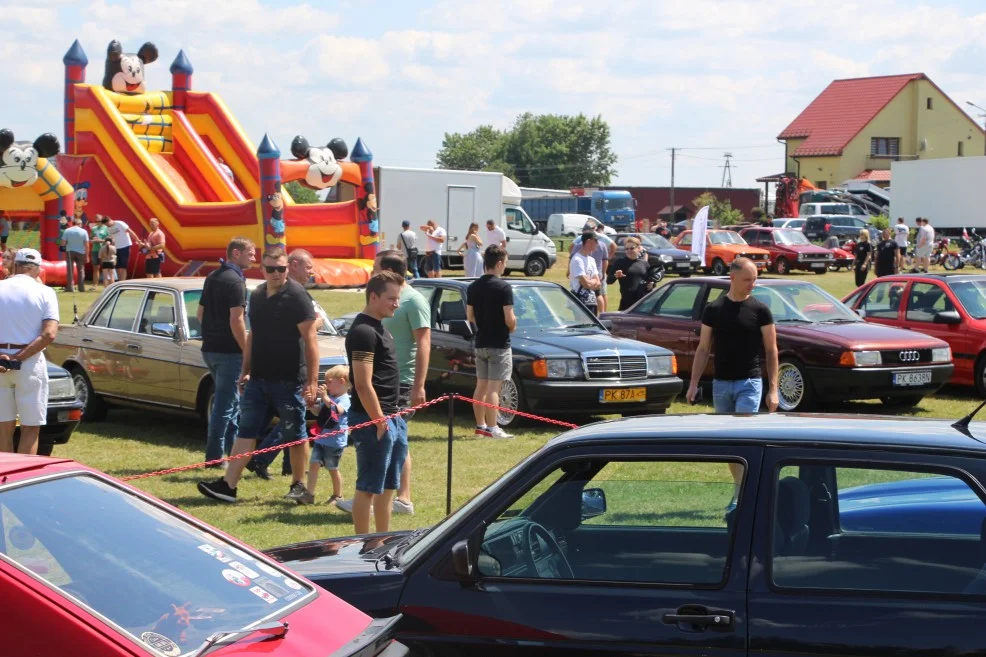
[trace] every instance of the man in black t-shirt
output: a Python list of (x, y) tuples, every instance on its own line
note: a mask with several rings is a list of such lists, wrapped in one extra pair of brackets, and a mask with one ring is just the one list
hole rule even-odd
[(346, 336), (345, 347), (350, 366), (350, 377), (355, 393), (352, 397), (348, 418), (350, 428), (371, 421), (380, 421), (364, 428), (351, 430), (350, 436), (356, 452), (357, 477), (352, 507), (355, 534), (368, 534), (372, 507), (377, 532), (388, 532), (392, 511), (392, 499), (400, 485), (401, 471), (407, 452), (407, 426), (402, 417), (383, 418), (397, 413), (400, 378), (396, 349), (392, 335), (383, 326), (382, 319), (392, 317), (399, 306), (403, 277), (391, 271), (382, 271), (372, 276), (365, 290), (366, 306), (353, 322)]
[(476, 325), (475, 352), (477, 383), (473, 399), (489, 404), (494, 407), (473, 404), (476, 421), (475, 435), (497, 438), (513, 438), (497, 425), (496, 418), (500, 392), (504, 382), (510, 380), (512, 372), (512, 352), (510, 346), (510, 333), (515, 330), (517, 323), (513, 308), (512, 287), (501, 278), (506, 265), (507, 254), (504, 248), (496, 245), (487, 248), (484, 254), (484, 275), (469, 285), (467, 292), (467, 319)]
[(206, 277), (196, 316), (199, 322), (202, 341), (202, 356), (210, 372), (213, 384), (214, 400), (208, 423), (208, 434), (205, 457), (208, 461), (220, 459), (229, 453), (238, 429), (239, 394), (237, 384), (242, 368), (242, 354), (247, 342), (247, 334), (244, 312), (246, 305), (246, 289), (244, 271), (249, 269), (255, 258), (255, 245), (245, 238), (234, 238), (228, 244), (225, 259), (219, 268)]
[(878, 277), (894, 275), (898, 252), (898, 246), (892, 236), (891, 230), (888, 228), (883, 230), (881, 235), (882, 239), (876, 246), (875, 264), (875, 275)]
[[(775, 326), (769, 308), (751, 295), (757, 278), (757, 270), (752, 261), (743, 257), (734, 259), (730, 266), (730, 286), (728, 292), (706, 306), (703, 314), (699, 345), (696, 351), (686, 398), (690, 403), (696, 399), (700, 380), (714, 345), (713, 401), (717, 413), (757, 413), (761, 402), (763, 377), (768, 379), (767, 407), (772, 413), (778, 406), (778, 357)], [(762, 372), (759, 355), (762, 347), (766, 355), (766, 372)]]
[[(251, 329), (248, 335), (239, 384), (242, 394), (239, 431), (231, 453), (233, 457), (252, 451), (269, 422), (268, 407), (273, 406), (278, 414), (286, 441), (306, 439), (305, 407), (314, 402), (317, 389), (319, 359), (315, 328), (315, 313), (304, 287), (287, 277), (287, 256), (281, 248), (272, 248), (263, 255), (264, 282), (250, 296), (249, 317)], [(237, 486), (248, 459), (235, 457), (229, 463), (224, 477), (212, 482), (200, 482), (197, 489), (205, 496), (227, 502), (236, 502)], [(303, 472), (296, 472), (291, 492), (298, 488), (304, 494)], [(291, 450), (304, 449), (304, 445), (296, 445)]]

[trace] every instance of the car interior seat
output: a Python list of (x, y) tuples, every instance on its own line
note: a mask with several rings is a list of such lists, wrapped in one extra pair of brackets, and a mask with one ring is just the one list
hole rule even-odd
[(776, 556), (787, 556), (803, 554), (807, 546), (809, 537), (810, 499), (808, 487), (798, 477), (790, 476), (779, 480), (777, 490), (774, 541), (774, 551)]
[(466, 321), (465, 304), (461, 301), (444, 301), (439, 304), (439, 308), (436, 320), (436, 326), (442, 330), (447, 330), (450, 322), (456, 320)]
[(982, 567), (976, 576), (964, 589), (962, 593), (978, 595), (986, 595), (986, 518), (981, 523), (980, 540), (980, 548), (981, 558), (984, 563)]

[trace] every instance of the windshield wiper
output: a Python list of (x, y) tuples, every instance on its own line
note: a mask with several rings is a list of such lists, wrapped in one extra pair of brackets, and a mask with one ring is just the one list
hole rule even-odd
[(822, 320), (823, 323), (856, 323), (863, 320), (859, 320), (850, 318), (834, 318), (832, 319)]
[(775, 323), (813, 323), (812, 321), (807, 319), (801, 318), (782, 318), (780, 319), (775, 319)]
[(375, 565), (378, 571), (380, 562), (384, 563), (387, 569), (397, 566), (399, 562), (397, 557), (408, 547), (414, 543), (417, 538), (432, 528), (430, 527), (424, 527), (413, 531), (409, 534), (403, 537), (396, 545), (385, 552), (375, 561)]
[(215, 648), (233, 643), (245, 637), (258, 632), (269, 634), (264, 640), (286, 637), (289, 627), (287, 622), (274, 621), (252, 627), (229, 631), (218, 631), (209, 636), (199, 648), (193, 653), (191, 657), (201, 657)]
[(564, 329), (581, 328), (596, 328), (599, 326), (593, 322), (584, 322), (586, 323), (581, 323), (559, 327)]

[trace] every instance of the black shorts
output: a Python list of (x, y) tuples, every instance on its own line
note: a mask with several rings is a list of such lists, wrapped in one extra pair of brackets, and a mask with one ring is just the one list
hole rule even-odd
[(116, 268), (120, 268), (127, 269), (129, 265), (130, 250), (130, 246), (125, 247), (117, 247), (117, 263)]
[(156, 274), (160, 274), (161, 268), (161, 261), (160, 257), (150, 257), (145, 260), (145, 274), (149, 275)]
[(898, 244), (898, 249), (901, 254), (906, 255), (907, 250), (907, 246), (899, 246)]
[(105, 262), (101, 262), (99, 266), (104, 269), (108, 270), (111, 269), (115, 269), (116, 265), (114, 262), (110, 262), (109, 261)]

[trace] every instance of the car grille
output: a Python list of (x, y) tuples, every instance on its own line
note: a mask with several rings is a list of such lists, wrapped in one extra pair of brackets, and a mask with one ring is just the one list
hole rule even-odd
[(806, 260), (825, 260), (830, 259), (831, 255), (827, 253), (804, 253), (802, 257)]
[(741, 257), (745, 257), (751, 260), (758, 261), (764, 261), (768, 259), (768, 254), (741, 254)]
[(642, 379), (647, 377), (647, 360), (645, 354), (630, 354), (608, 352), (604, 355), (584, 354), (585, 367), (588, 379)]
[(932, 362), (932, 349), (919, 349), (915, 350), (909, 349), (903, 350), (885, 350), (881, 351), (881, 360), (884, 365), (915, 365)]

